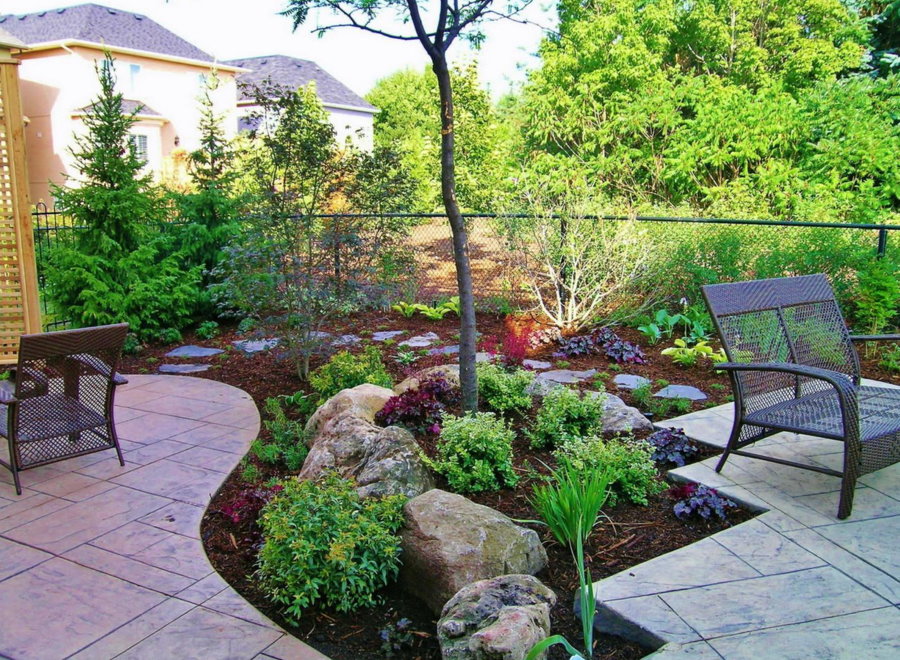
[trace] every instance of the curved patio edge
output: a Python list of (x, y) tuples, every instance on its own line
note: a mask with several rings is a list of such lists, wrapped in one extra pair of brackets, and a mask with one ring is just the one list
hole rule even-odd
[(242, 598), (211, 566), (201, 543), (199, 524), (210, 501), (257, 436), (260, 426), (259, 412), (249, 395), (233, 386), (210, 380), (182, 376), (128, 375), (129, 383), (118, 389), (115, 408), (116, 424), (126, 464), (121, 468), (113, 452), (101, 452), (22, 472), (24, 495), (16, 498), (11, 481), (0, 474), (0, 614), (7, 623), (0, 632), (0, 655), (13, 658), (115, 658), (206, 657), (327, 660), (325, 656), (285, 632)]
[[(718, 456), (670, 471), (673, 480), (705, 484), (760, 514), (755, 518), (593, 584), (598, 607), (594, 627), (601, 633), (617, 634), (659, 650), (651, 657), (670, 658), (851, 657), (896, 658), (900, 648), (896, 633), (900, 627), (900, 564), (896, 559), (896, 546), (900, 541), (900, 464), (860, 478), (851, 518), (836, 519), (840, 478), (740, 456), (731, 456), (720, 474), (714, 471)], [(836, 468), (844, 456), (840, 442), (783, 432), (755, 445), (758, 449), (781, 458)], [(728, 404), (665, 421), (660, 426), (683, 428), (694, 440), (721, 448), (729, 436), (734, 409)]]

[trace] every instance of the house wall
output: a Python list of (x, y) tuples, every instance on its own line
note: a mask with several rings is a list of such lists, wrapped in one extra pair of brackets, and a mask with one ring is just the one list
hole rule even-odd
[[(19, 71), (22, 87), (23, 109), (30, 122), (25, 131), (32, 203), (42, 200), (52, 207), (49, 181), (62, 186), (71, 177), (76, 176), (70, 151), (75, 144), (75, 137), (85, 130), (82, 119), (72, 114), (93, 102), (100, 91), (94, 64), (103, 58), (102, 51), (84, 46), (40, 51), (26, 51), (19, 56), (22, 63)], [(177, 148), (190, 151), (199, 147), (199, 129), (200, 109), (198, 99), (202, 89), (201, 75), (208, 75), (212, 70), (210, 66), (171, 62), (133, 55), (113, 53), (117, 69), (117, 87), (126, 98), (142, 102), (161, 115), (160, 119), (140, 120), (132, 132), (148, 136), (148, 169), (158, 176), (171, 152)], [(220, 86), (212, 95), (216, 112), (223, 117), (223, 128), (229, 138), (235, 133), (237, 92), (233, 72), (219, 71)], [(129, 66), (134, 64), (141, 67), (132, 84)]]
[[(363, 150), (370, 151), (373, 147), (373, 113), (370, 112), (337, 108), (325, 104), (324, 108), (328, 114), (336, 135), (336, 141), (342, 146), (348, 138), (354, 145)], [(241, 104), (238, 109), (238, 117), (247, 117), (260, 108), (256, 104)], [(237, 120), (234, 125), (236, 128)]]

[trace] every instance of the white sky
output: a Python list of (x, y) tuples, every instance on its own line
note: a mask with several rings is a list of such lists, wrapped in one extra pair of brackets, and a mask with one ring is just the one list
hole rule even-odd
[[(321, 38), (309, 32), (317, 23), (314, 15), (294, 33), (289, 19), (277, 14), (286, 4), (285, 0), (122, 0), (93, 0), (98, 4), (145, 15), (212, 55), (223, 60), (262, 55), (281, 54), (312, 60), (361, 95), (367, 93), (379, 79), (403, 68), (422, 69), (429, 61), (419, 42), (399, 42), (351, 28), (333, 30)], [(482, 81), (496, 98), (525, 79), (525, 69), (539, 64), (535, 55), (542, 31), (534, 26), (501, 21), (486, 26), (487, 40), (477, 55)], [(77, 0), (0, 0), (0, 14), (20, 14), (80, 4)], [(555, 4), (542, 0), (535, 0), (551, 7), (530, 7), (526, 16), (540, 25), (555, 27)], [(451, 47), (450, 54), (453, 60), (472, 56), (466, 43), (458, 42)], [(323, 15), (323, 25), (329, 16)]]

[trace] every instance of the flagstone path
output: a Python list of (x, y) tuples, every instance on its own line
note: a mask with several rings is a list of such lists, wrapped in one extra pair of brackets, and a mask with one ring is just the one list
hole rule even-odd
[[(860, 478), (851, 516), (843, 521), (836, 519), (840, 481), (837, 477), (739, 456), (731, 456), (720, 474), (713, 471), (719, 456), (669, 472), (674, 479), (704, 484), (762, 513), (752, 520), (595, 583), (598, 611), (596, 626), (600, 631), (617, 633), (659, 649), (653, 658), (724, 658), (730, 660), (768, 658), (864, 658), (868, 660), (900, 658), (900, 464)], [(797, 461), (808, 461), (839, 470), (842, 460), (842, 446), (839, 442), (782, 432), (755, 446), (755, 451)], [(733, 406), (729, 404), (661, 422), (662, 426), (683, 428), (689, 437), (723, 448), (731, 430)]]
[(215, 381), (178, 376), (134, 375), (116, 394), (116, 423), (127, 465), (121, 468), (113, 450), (92, 454), (22, 472), (23, 495), (16, 496), (9, 471), (0, 468), (0, 656), (17, 659), (204, 658), (323, 660), (327, 658), (286, 633), (247, 603), (215, 572), (206, 557), (199, 536), (200, 521), (208, 501), (243, 455), (259, 431), (260, 417), (252, 399), (241, 390)]

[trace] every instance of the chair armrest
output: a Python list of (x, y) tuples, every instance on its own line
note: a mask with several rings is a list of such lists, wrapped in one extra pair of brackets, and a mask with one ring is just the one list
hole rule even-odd
[(887, 340), (900, 341), (900, 334), (887, 334), (885, 335), (850, 335), (851, 341), (870, 341)]
[(119, 385), (123, 385), (128, 383), (127, 378), (117, 372), (112, 375), (113, 384)]
[(14, 395), (8, 389), (4, 387), (0, 387), (0, 405), (9, 405), (17, 402), (18, 401)]
[(727, 371), (757, 371), (786, 373), (821, 380), (827, 382), (833, 386), (842, 400), (849, 402), (856, 402), (857, 388), (849, 377), (843, 373), (822, 368), (792, 363), (736, 363), (726, 362), (715, 365), (715, 368)]

